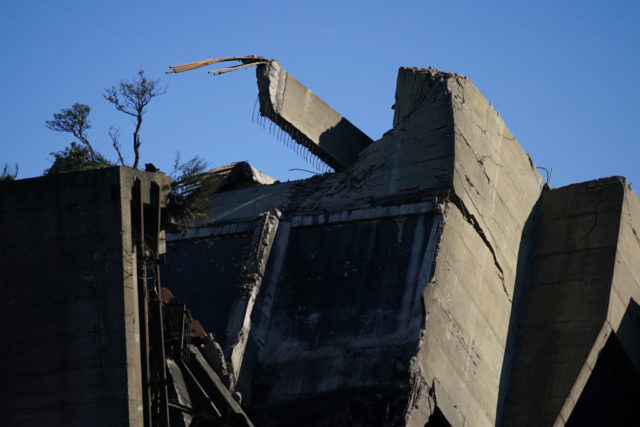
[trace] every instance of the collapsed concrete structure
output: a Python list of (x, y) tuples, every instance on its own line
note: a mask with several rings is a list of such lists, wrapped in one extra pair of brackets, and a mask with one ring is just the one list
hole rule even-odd
[(0, 356), (0, 424), (10, 426), (126, 425), (137, 426), (223, 425), (252, 426), (246, 415), (213, 368), (221, 364), (215, 353), (216, 346), (201, 329), (181, 303), (160, 287), (159, 266), (166, 253), (162, 212), (166, 212), (166, 198), (169, 179), (162, 173), (145, 173), (126, 168), (110, 168), (0, 184), (0, 210), (2, 241), (0, 256), (0, 332), (6, 341)]
[[(262, 114), (338, 171), (295, 182), (273, 182), (246, 165), (232, 165), (210, 173), (221, 184), (209, 200), (208, 214), (187, 230), (166, 234), (166, 262), (160, 266), (162, 280), (219, 343), (225, 366), (221, 389), (242, 396), (242, 404), (255, 425), (563, 425), (634, 420), (634, 407), (640, 393), (640, 237), (640, 201), (622, 178), (609, 178), (550, 190), (498, 114), (468, 78), (431, 69), (400, 68), (392, 129), (374, 143), (280, 67), (278, 63), (256, 59)], [(0, 185), (1, 232), (13, 243), (0, 256), (0, 288), (8, 297), (1, 302), (3, 336), (10, 338), (0, 373), (14, 388), (34, 371), (34, 363), (24, 364), (17, 374), (10, 371), (27, 347), (16, 330), (16, 321), (37, 290), (48, 288), (25, 267), (7, 275), (7, 266), (36, 259), (29, 250), (17, 251), (22, 241), (15, 224), (37, 221), (24, 193), (36, 200), (53, 178)], [(87, 307), (88, 316), (106, 310), (116, 316), (107, 328), (123, 354), (140, 355), (136, 332), (115, 334), (128, 306), (145, 292), (117, 278), (116, 298)], [(120, 361), (117, 399), (121, 399), (119, 421), (137, 426), (144, 422), (138, 390), (142, 389), (136, 363)], [(128, 259), (122, 245), (108, 246), (81, 227), (77, 240), (87, 245), (86, 253)], [(43, 405), (61, 417), (74, 411), (59, 402), (34, 401), (28, 410), (6, 410), (20, 421)], [(86, 273), (87, 267), (78, 267), (63, 294), (72, 301), (85, 275), (95, 281), (104, 273)], [(59, 325), (72, 336), (53, 336), (47, 343), (87, 339), (72, 322)], [(65, 209), (42, 213), (55, 230), (64, 229)], [(126, 219), (94, 232), (117, 237), (127, 234)], [(97, 192), (127, 207), (131, 194), (106, 188)], [(49, 390), (68, 393), (70, 402), (81, 385), (56, 383)], [(45, 240), (46, 233), (33, 232), (31, 241), (54, 246), (60, 238)], [(75, 252), (59, 251), (56, 264), (75, 259)], [(21, 386), (29, 393), (42, 383), (40, 378)], [(246, 423), (243, 411), (227, 400), (230, 410)], [(19, 402), (8, 389), (2, 393), (2, 402)], [(63, 270), (53, 267), (38, 273), (47, 278)], [(108, 406), (97, 404), (82, 411), (100, 413)], [(120, 276), (127, 271), (114, 263), (111, 268)], [(103, 376), (99, 363), (88, 370)], [(118, 211), (113, 216), (127, 218), (132, 214)], [(96, 350), (89, 343), (84, 358)], [(121, 177), (133, 172), (113, 169)], [(68, 316), (65, 305), (58, 315)]]

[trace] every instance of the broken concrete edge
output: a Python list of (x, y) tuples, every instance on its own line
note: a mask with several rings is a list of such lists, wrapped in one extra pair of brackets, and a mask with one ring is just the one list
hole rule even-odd
[[(443, 232), (447, 225), (448, 218), (454, 209), (458, 215), (464, 216), (458, 205), (450, 200), (452, 196), (449, 193), (447, 199), (441, 201), (438, 207), (440, 222), (437, 242), (432, 263), (433, 265), (430, 278), (423, 288), (421, 301), (423, 313), (423, 321), (416, 350), (416, 356), (412, 357), (409, 370), (410, 380), (410, 392), (404, 414), (406, 426), (423, 426), (437, 409), (442, 411), (450, 425), (464, 425), (468, 424), (463, 413), (458, 410), (454, 399), (448, 395), (447, 390), (442, 384), (438, 374), (422, 364), (420, 360), (421, 350), (427, 345), (426, 338), (427, 330), (430, 323), (430, 314), (433, 309), (433, 295), (437, 290), (439, 284), (438, 279), (439, 272), (442, 268), (441, 249), (446, 239)], [(466, 222), (478, 233), (472, 221), (465, 217)]]
[[(430, 96), (448, 94), (453, 115), (454, 165), (447, 195), (444, 217), (448, 217), (454, 209), (471, 228), (483, 243), (493, 261), (500, 284), (506, 299), (500, 306), (511, 307), (513, 299), (512, 291), (515, 287), (515, 273), (522, 231), (534, 206), (539, 198), (543, 187), (542, 180), (530, 159), (507, 130), (500, 117), (469, 80), (459, 75), (439, 72), (435, 70), (420, 70), (404, 68), (399, 71), (396, 111), (394, 122), (395, 127), (401, 127)], [(505, 185), (501, 181), (511, 181), (510, 175), (520, 169), (526, 172), (526, 176), (521, 173), (518, 183), (525, 186), (526, 192), (509, 189), (524, 206), (518, 211), (503, 202), (487, 210), (487, 201), (504, 196)], [(459, 416), (472, 422), (492, 422), (495, 418), (495, 404), (478, 402), (476, 411), (468, 414), (459, 413), (454, 407), (444, 407), (443, 411), (447, 418), (454, 419)], [(422, 377), (421, 369), (414, 369), (414, 384), (426, 384), (432, 394), (433, 384), (446, 373), (431, 372), (426, 379)], [(406, 419), (419, 424), (425, 422), (434, 410), (435, 403), (422, 408), (423, 414), (413, 414), (410, 407)], [(492, 361), (495, 369), (503, 366), (509, 350), (505, 341), (503, 345), (503, 356)], [(515, 227), (515, 235), (503, 236), (501, 221), (508, 222), (510, 227)], [(500, 166), (489, 176), (485, 163), (487, 158)], [(518, 239), (511, 243), (512, 249), (499, 245), (505, 238)], [(440, 279), (436, 277), (426, 286), (425, 291), (436, 287)], [(440, 245), (450, 238), (448, 233), (443, 232)], [(483, 134), (478, 134), (475, 127), (487, 126)], [(510, 269), (510, 273), (505, 279), (505, 260)], [(447, 396), (448, 385), (443, 387), (440, 394)], [(447, 400), (456, 401), (464, 397), (456, 395)], [(428, 327), (428, 313), (423, 331)], [(473, 146), (469, 143), (468, 138), (476, 142)], [(465, 401), (473, 397), (466, 394)], [(450, 322), (460, 321), (450, 317)], [(434, 299), (429, 305), (438, 304)], [(402, 92), (409, 92), (409, 96), (404, 96)], [(474, 388), (470, 383), (464, 386)], [(447, 229), (447, 219), (443, 222)], [(436, 264), (440, 262), (437, 255)]]
[[(452, 325), (459, 321), (453, 309), (447, 314), (447, 308), (438, 300), (445, 297), (441, 293), (447, 291), (440, 288), (441, 282), (447, 283), (446, 271), (457, 268), (449, 263), (450, 253), (444, 253), (445, 260), (440, 256), (443, 243), (449, 246), (452, 242), (450, 235), (452, 230), (466, 224), (468, 229), (463, 233), (474, 232), (477, 242), (473, 256), (482, 257), (482, 245), (492, 258), (493, 254), (475, 223), (468, 218), (458, 204), (448, 200), (441, 203), (441, 208), (444, 212), (442, 228), (448, 230), (441, 233), (434, 263), (437, 267), (434, 271), (433, 276), (423, 290), (423, 308), (425, 312), (425, 320), (421, 332), (416, 359), (412, 361), (411, 378), (411, 395), (405, 418), (408, 425), (423, 425), (434, 413), (438, 409), (452, 425), (467, 425), (493, 424), (494, 415), (491, 413), (492, 405), (484, 412), (479, 409), (484, 406), (479, 403), (471, 405), (471, 401), (478, 397), (468, 390), (463, 394), (468, 407), (476, 406), (478, 410), (475, 414), (460, 411), (460, 395), (450, 395), (451, 386), (449, 377), (457, 375), (454, 369), (443, 377), (441, 371), (431, 369), (428, 364), (422, 367), (419, 361), (427, 346), (433, 346), (433, 342), (428, 343), (425, 339), (427, 335), (433, 336), (435, 331), (428, 331), (432, 321), (438, 321), (431, 319), (434, 310), (444, 310)], [(486, 355), (481, 348), (481, 343), (463, 343), (461, 345), (471, 346), (467, 351), (472, 351), (482, 360)], [(462, 334), (468, 336), (461, 327), (454, 327), (452, 335)], [(454, 366), (464, 363), (463, 359), (449, 362)], [(455, 218), (460, 218), (455, 222), (450, 222)], [(475, 279), (479, 281), (483, 279), (479, 276)], [(463, 387), (471, 386), (465, 382)], [(446, 352), (450, 358), (454, 355)], [(482, 363), (476, 360), (475, 364)], [(493, 326), (488, 325), (487, 330)]]
[(420, 106), (431, 94), (435, 86), (439, 85), (446, 84), (446, 79), (461, 76), (455, 73), (442, 72), (432, 67), (426, 69), (413, 67), (399, 67), (396, 84), (395, 102), (392, 108), (394, 110), (393, 125), (394, 129), (407, 117), (417, 111)]
[(241, 286), (240, 290), (242, 297), (236, 301), (230, 312), (227, 324), (227, 352), (234, 379), (239, 377), (251, 328), (251, 319), (254, 306), (261, 286), (267, 263), (279, 225), (280, 212), (275, 209), (273, 213), (267, 212), (255, 225), (247, 263), (242, 270)]
[[(474, 166), (480, 170), (475, 174), (488, 183), (496, 182), (496, 177), (488, 175), (484, 167), (485, 156), (477, 152), (471, 147), (466, 148), (469, 144), (460, 144), (467, 152), (458, 147), (458, 137), (463, 140), (465, 130), (463, 129), (451, 134), (447, 141), (456, 147), (455, 152), (451, 154), (452, 163), (457, 161), (459, 156), (466, 156), (470, 159), (466, 169), (457, 167), (452, 169), (447, 181), (448, 185), (441, 184), (421, 191), (437, 194), (443, 188), (449, 188), (449, 200), (451, 206), (455, 206), (462, 216), (484, 243), (485, 248), (489, 251), (501, 282), (501, 288), (506, 297), (505, 304), (510, 304), (511, 296), (506, 288), (503, 268), (498, 258), (498, 254), (495, 243), (496, 237), (492, 235), (492, 225), (497, 219), (488, 222), (479, 214), (486, 211), (480, 208), (485, 201), (475, 188), (481, 188), (473, 183), (475, 175), (471, 174)], [(541, 180), (529, 158), (517, 145), (514, 139), (510, 137), (505, 145), (510, 144), (516, 147), (513, 155), (518, 157), (519, 161), (526, 166), (525, 170), (533, 175), (533, 195), (531, 203), (538, 197), (541, 190)], [(461, 100), (455, 99), (449, 87), (440, 87), (436, 93), (448, 96), (451, 107), (457, 101), (464, 103), (464, 92)], [(448, 83), (454, 75), (432, 73), (429, 77), (438, 79), (442, 83)], [(493, 116), (498, 115), (490, 109), (487, 101), (480, 97), (481, 108), (489, 110)], [(456, 79), (456, 83), (465, 86), (471, 82), (465, 79), (460, 83)], [(427, 98), (415, 102), (420, 106)], [(342, 211), (341, 206), (335, 206), (336, 212)], [(401, 203), (396, 194), (395, 203)], [(526, 213), (527, 204), (523, 209)], [(501, 132), (497, 137), (502, 138)], [(518, 220), (523, 222), (525, 217)], [(394, 203), (392, 199), (387, 203)], [(509, 283), (510, 287), (513, 287), (513, 283)], [(452, 120), (453, 126), (457, 125)], [(360, 179), (366, 180), (366, 176)], [(355, 168), (353, 173), (358, 172)], [(513, 166), (510, 162), (508, 166)], [(539, 179), (535, 179), (536, 174)], [(322, 191), (319, 187), (317, 191)], [(464, 199), (459, 194), (464, 195)]]
[(256, 69), (261, 115), (268, 118), (294, 140), (336, 171), (343, 170), (355, 161), (359, 152), (374, 141), (371, 139), (288, 73), (277, 61), (273, 60), (266, 64), (259, 64)]
[(267, 185), (272, 184), (277, 181), (269, 176), (255, 168), (246, 161), (239, 161), (215, 168), (201, 174), (205, 179), (222, 180), (220, 187), (217, 191), (226, 191), (230, 189), (242, 188), (255, 185)]
[[(491, 195), (495, 195), (497, 200), (501, 203), (500, 197), (505, 194), (504, 188), (490, 192), (483, 191), (480, 185), (484, 180), (489, 184), (496, 185), (496, 175), (490, 172), (485, 163), (493, 161), (495, 171), (508, 166), (513, 169), (514, 165), (510, 158), (497, 160), (476, 149), (485, 141), (481, 138), (474, 137), (473, 123), (466, 129), (459, 127), (455, 129), (454, 143), (456, 147), (455, 159), (461, 154), (457, 143), (471, 153), (469, 164), (459, 168), (457, 164), (450, 177), (454, 193), (451, 211), (458, 211), (481, 239), (490, 254), (502, 285), (502, 290), (506, 297), (506, 302), (500, 299), (500, 305), (511, 304), (513, 300), (513, 295), (507, 285), (511, 288), (515, 285), (514, 278), (504, 279), (509, 267), (515, 271), (515, 265), (512, 259), (513, 249), (517, 249), (517, 240), (509, 239), (503, 234), (497, 234), (495, 226), (500, 220), (500, 216), (486, 218), (482, 217), (487, 212), (493, 214), (494, 207), (488, 203)], [(443, 80), (455, 82), (464, 89), (456, 93), (458, 103), (454, 107), (461, 108), (468, 100), (467, 95), (473, 95), (473, 91), (465, 92), (467, 79), (451, 74), (445, 76)], [(523, 170), (535, 176), (537, 172), (530, 158), (520, 149), (515, 152), (518, 161), (524, 164)], [(492, 118), (494, 112), (490, 108), (473, 108), (465, 112), (480, 117)], [(527, 195), (529, 201), (521, 209), (526, 213), (531, 204), (539, 197), (541, 189), (534, 182), (532, 193)], [(518, 146), (511, 134), (501, 131), (496, 133), (501, 143)], [(411, 117), (411, 110), (405, 116), (399, 115), (398, 126), (404, 124), (404, 117)], [(506, 240), (516, 242), (515, 248), (500, 244)], [(516, 194), (522, 193), (521, 189), (515, 187), (506, 189)], [(522, 212), (515, 212), (517, 221), (523, 221)], [(422, 100), (415, 101), (418, 105), (429, 97), (425, 96)], [(436, 384), (438, 377), (434, 377), (430, 384)], [(542, 180), (538, 173), (538, 185)], [(472, 169), (477, 162), (477, 170)], [(487, 115), (486, 111), (490, 111), (492, 116)], [(491, 413), (486, 415), (491, 420)], [(446, 395), (446, 387), (442, 395)], [(473, 147), (469, 142), (473, 140)], [(484, 124), (481, 119), (479, 124)]]
[(427, 381), (427, 376), (424, 372), (417, 356), (424, 341), (424, 336), (429, 313), (426, 293), (436, 285), (435, 275), (437, 262), (439, 254), (445, 214), (448, 205), (447, 201), (442, 201), (436, 207), (432, 234), (426, 250), (431, 254), (431, 263), (430, 270), (423, 279), (425, 283), (421, 293), (420, 301), (423, 321), (419, 333), (418, 341), (416, 347), (416, 356), (411, 357), (409, 365), (409, 380), (410, 390), (404, 413), (404, 420), (407, 426), (412, 425), (414, 418), (428, 419), (436, 411), (437, 403), (435, 389), (436, 378), (432, 376), (431, 385)]

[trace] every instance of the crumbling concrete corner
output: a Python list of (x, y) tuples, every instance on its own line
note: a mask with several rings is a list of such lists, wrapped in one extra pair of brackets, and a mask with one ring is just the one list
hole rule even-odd
[(443, 120), (443, 126), (452, 123), (447, 143), (452, 144), (451, 173), (446, 196), (442, 199), (444, 218), (433, 278), (423, 294), (426, 320), (411, 383), (418, 385), (413, 393), (430, 399), (412, 397), (409, 402), (416, 402), (407, 409), (407, 425), (424, 425), (436, 406), (452, 424), (494, 425), (498, 419), (513, 352), (515, 320), (521, 301), (518, 287), (518, 269), (527, 264), (523, 259), (530, 257), (531, 248), (528, 242), (528, 234), (543, 185), (542, 179), (528, 156), (510, 133), (499, 115), (468, 78), (459, 75), (428, 69), (402, 68), (399, 73), (394, 122), (395, 127), (403, 127), (415, 121), (430, 98), (447, 97), (449, 120)]

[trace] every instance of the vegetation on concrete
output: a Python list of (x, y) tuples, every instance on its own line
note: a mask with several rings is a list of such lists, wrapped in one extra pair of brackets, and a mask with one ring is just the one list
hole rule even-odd
[(198, 156), (197, 155), (191, 159), (182, 163), (180, 151), (177, 151), (173, 169), (169, 175), (172, 180), (172, 192), (185, 198), (187, 198), (192, 195), (200, 189), (202, 182), (201, 176), (206, 170), (208, 165), (206, 161)]
[(192, 224), (194, 219), (200, 218), (206, 214), (206, 202), (208, 198), (214, 191), (214, 187), (212, 181), (207, 179), (206, 170), (208, 165), (206, 161), (197, 155), (188, 161), (182, 161), (180, 152), (177, 151), (173, 169), (169, 176), (171, 179), (170, 189), (168, 199), (168, 210), (172, 225), (177, 229), (183, 230), (189, 228)]
[(101, 154), (95, 152), (88, 147), (79, 144), (75, 142), (71, 142), (69, 146), (60, 151), (50, 153), (54, 160), (52, 166), (45, 171), (45, 175), (53, 175), (70, 172), (77, 171), (96, 169), (113, 166), (113, 163), (108, 160)]
[(13, 181), (17, 178), (18, 172), (18, 166), (16, 163), (12, 169), (8, 164), (5, 163), (3, 170), (0, 174), (0, 182), (3, 181)]
[[(119, 160), (114, 163), (94, 148), (87, 133), (91, 126), (89, 116), (92, 109), (88, 105), (76, 103), (69, 108), (64, 108), (53, 114), (53, 119), (46, 121), (46, 126), (53, 131), (69, 133), (77, 139), (59, 151), (51, 152), (53, 163), (50, 168), (44, 171), (45, 176), (71, 172), (103, 168), (118, 165), (126, 166), (120, 142), (120, 130), (112, 127), (108, 133)], [(197, 156), (183, 162), (178, 150), (170, 177), (172, 181), (169, 190), (169, 198), (170, 216), (174, 225), (183, 228), (188, 226), (192, 221), (205, 213), (204, 204), (214, 188), (206, 179), (207, 162)], [(154, 80), (146, 77), (141, 69), (135, 78), (129, 81), (123, 79), (116, 85), (104, 90), (103, 97), (119, 111), (135, 119), (135, 127), (132, 133), (132, 144), (134, 160), (131, 166), (137, 169), (140, 162), (140, 151), (141, 141), (140, 134), (143, 118), (151, 101), (166, 92), (166, 87), (162, 86), (159, 79)], [(6, 165), (4, 174), (0, 176), (12, 179)]]
[[(64, 108), (53, 114), (53, 119), (46, 121), (46, 126), (53, 131), (69, 133), (78, 139), (62, 150), (50, 153), (53, 158), (53, 166), (45, 171), (46, 175), (106, 167), (117, 164), (110, 161), (102, 154), (95, 150), (88, 136), (88, 131), (91, 127), (89, 116), (91, 109), (87, 104), (74, 103), (70, 108)], [(161, 86), (159, 79), (153, 80), (146, 77), (142, 69), (132, 81), (121, 80), (118, 85), (105, 89), (104, 98), (118, 110), (135, 118), (135, 128), (132, 135), (133, 143), (134, 161), (131, 167), (138, 168), (140, 156), (139, 151), (141, 143), (140, 134), (143, 118), (152, 99), (165, 93), (166, 89)], [(108, 133), (118, 157), (119, 164), (126, 166), (122, 153), (119, 139), (120, 131), (112, 127)]]

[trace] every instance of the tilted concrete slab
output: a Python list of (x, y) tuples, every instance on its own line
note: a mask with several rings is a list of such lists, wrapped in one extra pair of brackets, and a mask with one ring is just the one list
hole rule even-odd
[(275, 180), (267, 175), (256, 169), (244, 161), (233, 163), (213, 169), (204, 173), (204, 178), (209, 186), (213, 187), (215, 192), (227, 191), (233, 189), (257, 186), (269, 184), (273, 184)]
[[(526, 314), (523, 320), (522, 335), (518, 348), (509, 398), (504, 421), (504, 425), (563, 425), (569, 421), (602, 352), (610, 339), (614, 338), (635, 369), (636, 375), (640, 375), (640, 352), (638, 348), (638, 334), (628, 330), (640, 327), (638, 320), (623, 323), (623, 318), (629, 314), (629, 308), (640, 302), (640, 241), (637, 234), (640, 229), (640, 200), (621, 177), (614, 177), (569, 186), (549, 191), (543, 195), (534, 269), (529, 289)], [(606, 394), (613, 391), (601, 390)]]
[[(412, 382), (417, 385), (411, 400), (418, 403), (408, 409), (407, 425), (424, 425), (436, 404), (448, 420), (456, 425), (493, 425), (499, 419), (504, 397), (502, 391), (513, 352), (514, 317), (521, 305), (520, 296), (515, 293), (530, 251), (529, 242), (532, 220), (543, 183), (533, 163), (508, 130), (500, 117), (468, 78), (459, 75), (439, 73), (434, 70), (402, 69), (400, 73), (411, 84), (398, 83), (399, 89), (409, 87), (428, 88), (422, 108), (433, 97), (440, 96), (445, 98), (451, 118), (440, 126), (446, 129), (452, 151), (450, 183), (443, 207), (444, 219), (434, 274), (424, 293), (425, 324), (417, 357), (412, 367)], [(396, 116), (398, 129), (417, 119), (420, 109), (410, 114), (402, 114), (403, 103), (401, 94), (396, 101), (401, 110)]]
[(241, 61), (240, 65), (209, 71), (214, 75), (222, 74), (235, 70), (252, 66), (258, 67), (256, 71), (260, 104), (260, 116), (268, 118), (285, 132), (294, 141), (299, 144), (336, 171), (343, 170), (355, 162), (359, 153), (367, 146), (373, 142), (370, 138), (287, 72), (277, 61), (251, 55), (249, 56), (225, 57), (208, 59), (174, 66), (167, 73), (177, 73), (229, 61)]
[[(621, 178), (609, 178), (550, 191), (503, 121), (468, 78), (431, 69), (400, 68), (393, 128), (377, 142), (365, 145), (342, 171), (293, 182), (272, 183), (244, 162), (211, 171), (212, 186), (219, 190), (208, 200), (211, 214), (193, 224), (193, 228), (167, 237), (168, 261), (162, 268), (163, 284), (172, 289), (222, 345), (205, 353), (234, 372), (237, 382), (222, 368), (220, 378), (212, 370), (199, 368), (203, 385), (247, 425), (248, 421), (222, 383), (237, 391), (258, 425), (442, 425), (579, 425), (589, 421), (623, 424), (634, 419), (640, 380), (640, 201)], [(119, 168), (40, 180), (46, 191), (31, 182), (0, 184), (0, 229), (10, 242), (0, 257), (0, 288), (7, 294), (0, 306), (0, 324), (9, 343), (0, 357), (1, 379), (10, 386), (2, 397), (10, 422), (62, 423), (73, 402), (81, 402), (77, 415), (85, 424), (106, 411), (121, 424), (139, 424), (140, 362), (136, 322), (135, 261), (131, 246), (131, 181), (141, 173)], [(305, 131), (320, 138), (332, 122), (317, 98), (282, 70), (270, 78), (267, 60), (251, 57), (265, 73), (261, 91), (278, 121), (292, 116), (291, 133)], [(41, 364), (38, 354), (13, 351), (33, 344), (14, 323), (24, 312), (52, 317), (53, 336), (32, 325), (38, 346), (51, 342), (57, 352)], [(23, 279), (34, 272), (50, 280), (54, 288)], [(52, 410), (31, 413), (34, 404), (23, 399), (34, 391), (35, 404)], [(75, 328), (76, 322), (93, 321), (87, 330)], [(320, 127), (305, 127), (310, 116), (316, 118)], [(205, 361), (192, 347), (193, 362)], [(209, 62), (205, 61), (177, 68), (186, 70)], [(40, 372), (47, 384), (33, 377), (30, 372)], [(77, 344), (81, 354), (74, 354), (69, 343)], [(98, 400), (83, 401), (85, 391)], [(75, 373), (88, 380), (68, 380)], [(55, 403), (51, 390), (65, 401)], [(37, 208), (42, 201), (47, 207), (42, 214)]]
[(256, 70), (259, 92), (260, 114), (268, 118), (290, 135), (292, 139), (306, 148), (335, 170), (342, 170), (355, 162), (359, 153), (373, 142), (370, 138), (287, 72), (277, 61), (272, 60), (265, 64), (258, 65)]
[[(238, 246), (250, 245), (249, 229), (239, 225), (257, 214), (255, 201), (264, 200), (264, 208), (283, 211), (254, 310), (238, 386), (247, 402), (263, 417), (302, 416), (296, 401), (325, 395), (335, 408), (333, 416), (349, 416), (349, 400), (334, 400), (347, 390), (360, 389), (361, 400), (382, 392), (396, 422), (423, 426), (437, 407), (452, 424), (492, 425), (499, 417), (513, 349), (516, 315), (521, 303), (516, 289), (528, 257), (532, 218), (544, 183), (533, 164), (491, 106), (469, 80), (456, 74), (420, 69), (401, 69), (398, 80), (395, 126), (378, 141), (362, 149), (355, 164), (343, 171), (302, 181), (232, 191), (214, 196), (209, 236), (198, 235), (212, 257), (232, 239), (238, 239)], [(173, 276), (180, 287), (198, 299), (192, 280)], [(180, 250), (182, 242), (173, 238), (169, 250)]]

